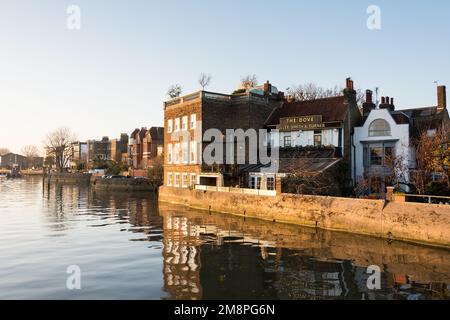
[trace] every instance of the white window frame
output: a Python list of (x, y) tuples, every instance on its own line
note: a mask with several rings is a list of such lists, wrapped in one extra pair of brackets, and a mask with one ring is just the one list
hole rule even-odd
[(181, 184), (182, 188), (187, 188), (188, 186), (188, 174), (186, 173), (182, 173)]
[(190, 185), (191, 187), (196, 185), (197, 183), (197, 177), (196, 173), (191, 173), (190, 176)]
[(174, 176), (174, 186), (176, 187), (180, 187), (180, 173), (175, 173)]
[(172, 133), (173, 131), (173, 119), (168, 119), (167, 130), (168, 133)]
[(195, 141), (191, 141), (190, 144), (189, 156), (189, 160), (191, 164), (196, 164), (197, 162), (197, 142)]
[(190, 117), (190, 129), (196, 129), (196, 114), (191, 114)]
[(182, 142), (181, 147), (181, 157), (182, 163), (187, 164), (189, 161), (189, 146), (188, 142)]
[(169, 172), (167, 176), (167, 186), (172, 186), (173, 184), (173, 173), (171, 172)]
[(187, 131), (188, 129), (188, 116), (183, 116), (182, 119), (182, 125), (181, 130), (183, 131)]
[(176, 118), (175, 121), (175, 125), (174, 132), (176, 132), (180, 131), (180, 118)]
[(177, 142), (174, 146), (174, 150), (173, 163), (175, 164), (179, 164), (180, 162), (180, 144), (178, 143)]
[(168, 144), (168, 157), (167, 159), (169, 164), (172, 164), (173, 160), (173, 146), (172, 144)]

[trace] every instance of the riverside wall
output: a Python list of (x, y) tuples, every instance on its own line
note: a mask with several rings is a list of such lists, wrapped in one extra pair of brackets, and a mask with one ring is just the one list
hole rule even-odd
[(279, 194), (275, 196), (262, 196), (239, 193), (170, 188), (162, 186), (159, 190), (159, 197), (160, 201), (185, 205), (194, 208), (226, 213), (271, 221), (301, 225), (339, 231), (368, 235), (396, 240), (400, 240), (450, 248), (450, 206), (430, 204), (387, 202), (383, 200), (374, 200), (304, 195), (284, 194)]

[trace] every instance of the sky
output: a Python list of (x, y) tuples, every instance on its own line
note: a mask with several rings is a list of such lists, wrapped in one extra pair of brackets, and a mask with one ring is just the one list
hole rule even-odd
[[(169, 85), (177, 83), (181, 85), (185, 94), (199, 90), (198, 77), (201, 72), (212, 74), (212, 82), (207, 91), (230, 93), (238, 87), (241, 75), (256, 74), (261, 84), (268, 80), (281, 91), (293, 85), (312, 82), (324, 87), (344, 86), (346, 77), (352, 77), (357, 88), (366, 89), (380, 88), (380, 95), (395, 97), (397, 109), (436, 105), (436, 83), (450, 86), (450, 1), (364, 0), (269, 1), (253, 0), (166, 0), (162, 1), (142, 0), (0, 0), (0, 146), (19, 153), (25, 144), (41, 147), (47, 133), (62, 126), (69, 127), (81, 140), (119, 137), (120, 133), (131, 133), (135, 127), (163, 126), (163, 105)], [(372, 30), (367, 27), (369, 5), (380, 7), (381, 29)], [(69, 5), (77, 5), (80, 9), (80, 30), (70, 30), (67, 25)]]

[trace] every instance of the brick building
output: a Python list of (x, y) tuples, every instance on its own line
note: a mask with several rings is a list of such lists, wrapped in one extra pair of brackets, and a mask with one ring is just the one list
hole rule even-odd
[(129, 165), (133, 168), (145, 170), (152, 166), (157, 158), (158, 157), (163, 155), (164, 147), (164, 127), (152, 127), (149, 129), (145, 128), (136, 129), (131, 133), (128, 146)]
[(88, 140), (86, 143), (86, 156), (88, 169), (92, 167), (94, 159), (97, 157), (104, 160), (113, 161), (117, 163), (121, 162), (123, 158), (123, 154), (127, 155), (128, 138), (128, 134), (121, 134), (120, 139), (116, 139), (110, 140), (107, 136), (103, 137), (102, 140)]
[(165, 143), (164, 162), (164, 185), (171, 187), (187, 187), (197, 184), (221, 186), (226, 185), (233, 185), (240, 182), (235, 179), (239, 177), (239, 167), (234, 165), (207, 165), (202, 156), (205, 149), (209, 142), (202, 139), (206, 130), (214, 128), (224, 136), (227, 129), (263, 129), (265, 121), (275, 108), (279, 107), (285, 96), (268, 82), (261, 86), (249, 89), (244, 92), (229, 95), (225, 94), (202, 91), (168, 101), (164, 105), (164, 119), (165, 123), (164, 138)]

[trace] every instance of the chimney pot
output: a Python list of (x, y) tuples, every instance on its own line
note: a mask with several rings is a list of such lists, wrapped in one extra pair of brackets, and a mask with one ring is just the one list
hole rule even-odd
[(394, 105), (394, 98), (391, 98), (390, 104), (393, 105)]
[(386, 100), (385, 103), (388, 104), (389, 104), (390, 100), (390, 97), (388, 96), (386, 96), (385, 99)]
[(385, 97), (381, 97), (381, 104), (385, 104)]

